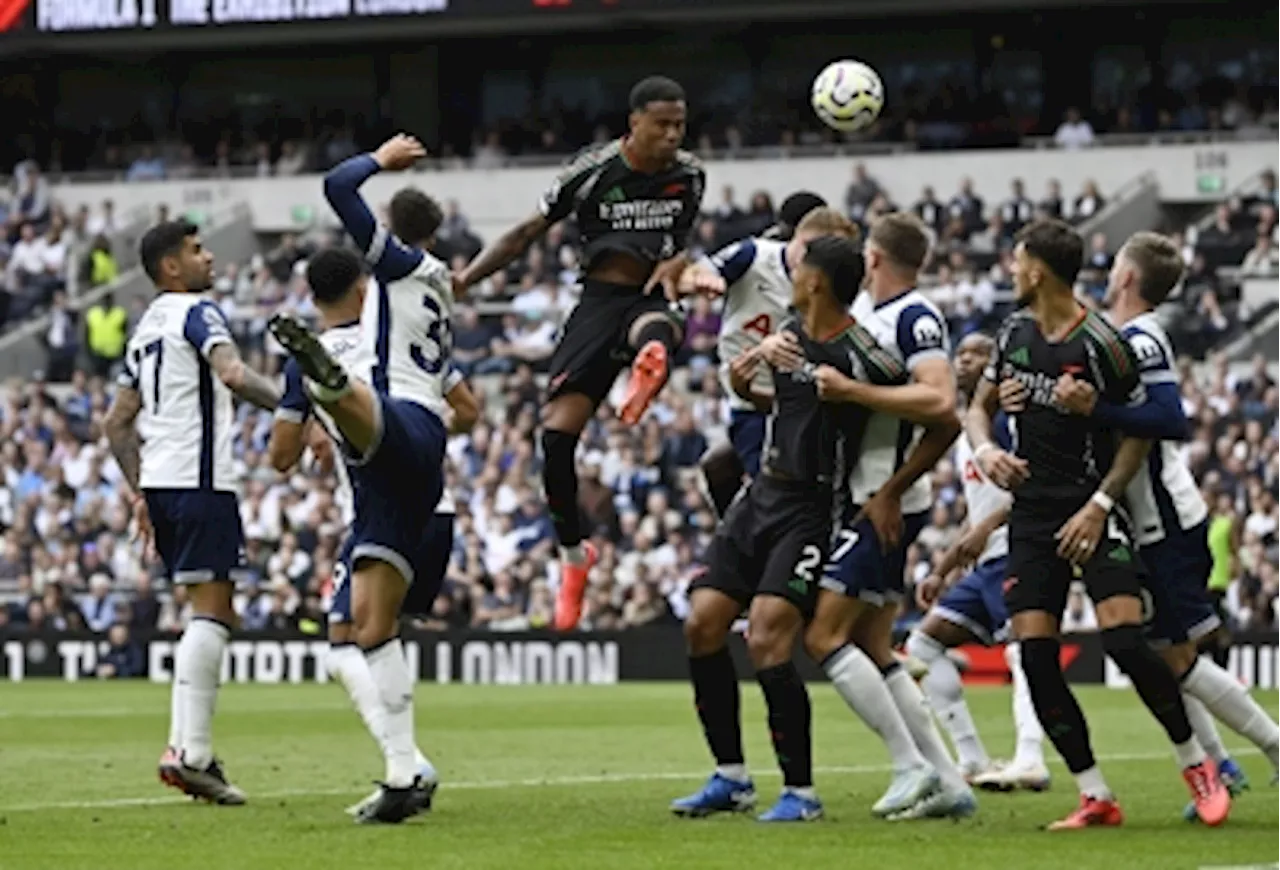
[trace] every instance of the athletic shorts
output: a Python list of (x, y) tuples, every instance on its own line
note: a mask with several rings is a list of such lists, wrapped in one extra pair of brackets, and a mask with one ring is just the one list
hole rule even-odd
[(236, 495), (232, 492), (182, 489), (147, 489), (144, 494), (154, 532), (156, 548), (164, 564), (167, 576), (174, 584), (196, 584), (214, 581), (234, 581), (246, 576), (243, 528)]
[(642, 315), (662, 311), (681, 321), (678, 309), (674, 311), (659, 289), (646, 296), (636, 287), (584, 278), (581, 299), (561, 330), (559, 341), (549, 361), (548, 399), (564, 394), (585, 394), (596, 406), (605, 399), (622, 369), (631, 362), (636, 352), (629, 344), (629, 332), (632, 325)]
[(1149, 571), (1144, 584), (1151, 596), (1152, 614), (1147, 626), (1148, 639), (1155, 645), (1175, 645), (1189, 641), (1198, 641), (1218, 629), (1222, 623), (1206, 585), (1213, 564), (1207, 538), (1208, 525), (1204, 522), (1190, 530), (1175, 532), (1159, 542), (1141, 547), (1141, 556)]
[(812, 613), (820, 572), (828, 551), (831, 495), (829, 490), (817, 490), (813, 484), (793, 483), (762, 475), (754, 480), (743, 495), (734, 502), (719, 525), (707, 552), (707, 570), (691, 584), (690, 592), (699, 588), (715, 589), (737, 600), (745, 608), (755, 595), (773, 595), (789, 600), (806, 618)]
[[(400, 613), (410, 616), (425, 616), (430, 614), (435, 598), (440, 594), (453, 546), (454, 514), (433, 514), (426, 528), (420, 545), (413, 555), (412, 565), (416, 579), (408, 589)], [(329, 606), (328, 621), (334, 624), (348, 624), (353, 622), (350, 579), (352, 575), (351, 556), (353, 545), (349, 536), (343, 547), (334, 570), (334, 589)]]
[(354, 497), (355, 517), (349, 536), (353, 564), (365, 558), (375, 559), (393, 565), (410, 586), (417, 580), (418, 553), (424, 532), (433, 517), (443, 491), (443, 460), (447, 436), (441, 417), (420, 405), (375, 393), (379, 400), (377, 430), (373, 446), (365, 456), (348, 462)]
[(1013, 514), (1009, 528), (1009, 555), (1004, 590), (1005, 603), (1011, 616), (1028, 611), (1044, 611), (1060, 618), (1066, 606), (1070, 585), (1077, 576), (1083, 581), (1090, 598), (1095, 604), (1116, 596), (1132, 596), (1141, 598), (1145, 571), (1134, 547), (1129, 524), (1119, 509), (1113, 512), (1104, 526), (1104, 534), (1088, 563), (1079, 569), (1057, 555), (1058, 542), (1053, 535), (1070, 517), (1055, 524), (1042, 521), (1028, 522)]
[(855, 506), (849, 513), (849, 521), (837, 531), (821, 581), (822, 588), (864, 601), (877, 607), (901, 600), (905, 593), (905, 564), (907, 551), (928, 522), (928, 512), (905, 514), (903, 518), (904, 527), (899, 546), (887, 551), (883, 548), (872, 524), (866, 519), (852, 523), (861, 508)]
[(731, 418), (729, 428), (729, 437), (735, 452), (739, 458), (746, 474), (752, 478), (756, 477), (759, 472), (765, 436), (767, 414), (761, 412), (735, 409), (731, 411)]
[(1007, 632), (1008, 614), (1003, 595), (1003, 588), (1007, 567), (1007, 556), (999, 556), (977, 566), (945, 592), (931, 611), (946, 621), (966, 629), (985, 645), (1002, 642)]

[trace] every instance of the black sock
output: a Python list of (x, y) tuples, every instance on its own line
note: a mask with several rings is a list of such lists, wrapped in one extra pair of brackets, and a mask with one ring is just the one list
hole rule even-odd
[(792, 661), (756, 672), (765, 698), (768, 714), (768, 724), (778, 763), (782, 772), (784, 786), (798, 788), (812, 787), (811, 706), (806, 687)]
[(741, 459), (732, 449), (714, 448), (703, 457), (699, 467), (706, 490), (705, 494), (718, 518), (722, 518), (743, 486), (743, 477), (744, 471)]
[(577, 435), (555, 430), (544, 430), (542, 435), (543, 459), (543, 480), (547, 503), (559, 543), (566, 548), (579, 544), (582, 539), (575, 459), (575, 453), (578, 440)]
[(1171, 669), (1146, 642), (1139, 627), (1134, 625), (1125, 625), (1102, 630), (1101, 637), (1104, 650), (1130, 679), (1143, 702), (1164, 728), (1173, 744), (1183, 744), (1192, 737), (1193, 732), (1187, 716), (1179, 684)]
[(727, 646), (709, 655), (689, 657), (690, 675), (694, 690), (695, 704), (708, 746), (718, 765), (744, 764), (744, 755), (742, 745), (740, 715), (740, 694), (737, 673)]
[(663, 344), (667, 351), (668, 360), (673, 360), (675, 355), (681, 344), (682, 340), (681, 330), (675, 321), (668, 317), (653, 317), (638, 330), (635, 343), (635, 349), (643, 348), (648, 342), (656, 340)]
[(1092, 751), (1088, 726), (1081, 710), (1067, 683), (1059, 662), (1059, 641), (1052, 638), (1035, 638), (1021, 641), (1021, 661), (1027, 680), (1033, 705), (1044, 730), (1072, 773), (1079, 773), (1094, 766), (1096, 762)]

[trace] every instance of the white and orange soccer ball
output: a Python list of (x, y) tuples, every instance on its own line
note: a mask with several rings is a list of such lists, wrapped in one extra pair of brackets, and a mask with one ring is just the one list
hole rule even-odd
[(813, 82), (811, 93), (811, 105), (818, 117), (826, 125), (839, 132), (856, 132), (870, 126), (878, 117), (884, 105), (884, 88), (881, 79), (873, 68), (857, 60), (847, 59), (831, 63), (820, 72)]

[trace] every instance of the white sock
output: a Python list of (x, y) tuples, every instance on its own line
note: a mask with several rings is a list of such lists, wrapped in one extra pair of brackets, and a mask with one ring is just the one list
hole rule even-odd
[(569, 564), (577, 566), (583, 565), (586, 561), (586, 554), (583, 547), (580, 543), (574, 545), (560, 548), (561, 556), (562, 560)]
[(1197, 738), (1208, 755), (1219, 765), (1229, 757), (1212, 716), (1204, 705), (1196, 698), (1184, 692), (1183, 699), (1188, 719)]
[(816, 790), (813, 786), (805, 787), (797, 787), (787, 786), (783, 788), (783, 793), (790, 793), (807, 800), (813, 801), (817, 800)]
[(1280, 729), (1265, 711), (1229, 673), (1210, 658), (1201, 657), (1182, 680), (1183, 692), (1196, 698), (1223, 723), (1261, 749), (1275, 768), (1280, 747)]
[(749, 776), (747, 768), (745, 764), (729, 764), (725, 765), (718, 765), (715, 772), (726, 779), (740, 783), (745, 783), (749, 781)]
[(179, 643), (175, 655), (175, 683), (178, 688), (177, 703), (181, 703), (181, 736), (179, 748), (185, 765), (202, 771), (213, 759), (212, 734), (212, 723), (224, 653), (229, 636), (227, 627), (213, 620), (196, 617), (190, 622)]
[(884, 680), (902, 717), (916, 745), (923, 756), (937, 771), (948, 788), (967, 792), (968, 786), (947, 749), (928, 709), (923, 695), (919, 687), (903, 667), (897, 666)]
[[(182, 744), (184, 730), (183, 725), (183, 718), (185, 707), (185, 688), (178, 680), (175, 674), (171, 687), (171, 710), (170, 727), (167, 745), (178, 752)], [(175, 649), (175, 672), (177, 654)]]
[(946, 648), (935, 639), (918, 631), (913, 631), (907, 640), (906, 651), (926, 664), (929, 668), (921, 683), (925, 695), (937, 717), (949, 733), (961, 764), (977, 769), (984, 769), (990, 765), (990, 759), (980, 738), (964, 696), (960, 673), (953, 661), (946, 654)]
[(1207, 754), (1194, 733), (1190, 739), (1182, 743), (1174, 745), (1175, 756), (1180, 768), (1184, 770), (1202, 763), (1206, 760)]
[(1099, 769), (1096, 765), (1074, 775), (1082, 796), (1105, 800), (1110, 800), (1113, 796)]
[(892, 757), (895, 771), (926, 766), (927, 762), (916, 745), (879, 670), (861, 649), (850, 644), (833, 653), (824, 664), (824, 668), (837, 692), (869, 728), (878, 734), (885, 743)]
[(1018, 766), (1045, 766), (1043, 750), (1044, 733), (1031, 699), (1027, 678), (1021, 667), (1020, 644), (1012, 642), (1005, 647), (1005, 655), (1013, 680), (1013, 715), (1016, 732), (1016, 748), (1014, 764)]
[(385, 752), (385, 733), (386, 713), (378, 686), (375, 682), (369, 663), (362, 651), (353, 644), (330, 646), (327, 666), (329, 671), (346, 690), (356, 710), (381, 751)]
[(394, 638), (365, 654), (374, 681), (377, 686), (385, 713), (384, 740), (383, 748), (386, 759), (386, 785), (395, 788), (402, 788), (411, 785), (416, 775), (416, 749), (414, 735), (413, 679), (404, 656), (400, 638)]

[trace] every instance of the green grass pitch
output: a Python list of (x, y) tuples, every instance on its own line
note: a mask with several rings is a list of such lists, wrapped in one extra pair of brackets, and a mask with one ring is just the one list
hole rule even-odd
[[(154, 767), (167, 731), (167, 688), (149, 684), (31, 682), (0, 687), (0, 866), (3, 870), (211, 870), (395, 868), (801, 868), (1150, 868), (1154, 870), (1273, 864), (1277, 859), (1278, 799), (1265, 760), (1255, 753), (1239, 754), (1254, 787), (1237, 801), (1228, 825), (1215, 831), (1180, 820), (1186, 793), (1163, 735), (1132, 693), (1094, 688), (1080, 690), (1103, 767), (1128, 816), (1123, 829), (1050, 834), (1038, 829), (1076, 803), (1072, 782), (1054, 757), (1055, 788), (1044, 795), (981, 795), (978, 816), (962, 822), (884, 823), (871, 818), (867, 809), (887, 784), (885, 751), (824, 685), (814, 685), (816, 781), (829, 815), (820, 823), (766, 827), (745, 816), (686, 822), (668, 814), (668, 801), (698, 787), (709, 765), (686, 685), (630, 684), (606, 687), (419, 686), (417, 711), (420, 743), (441, 769), (443, 783), (432, 814), (395, 828), (356, 827), (342, 812), (381, 771), (381, 762), (338, 686), (227, 686), (221, 695), (215, 729), (219, 754), (251, 800), (245, 808), (214, 808), (174, 798), (154, 780)], [(778, 784), (756, 689), (743, 684), (748, 758), (764, 802), (775, 797)], [(1006, 755), (1013, 741), (1007, 690), (978, 688), (969, 697), (990, 752)], [(1260, 697), (1274, 714), (1278, 698), (1272, 691)]]

